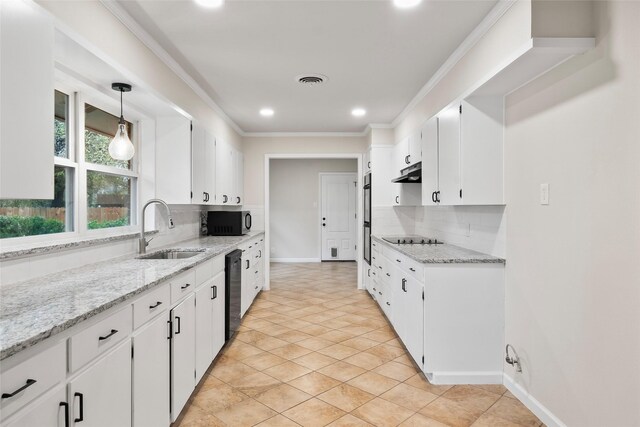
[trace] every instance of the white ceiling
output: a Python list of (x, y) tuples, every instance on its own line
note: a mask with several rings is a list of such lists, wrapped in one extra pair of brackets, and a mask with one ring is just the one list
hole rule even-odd
[[(341, 0), (240, 1), (228, 0), (220, 9), (206, 9), (189, 0), (171, 1), (126, 0), (118, 2), (192, 77), (244, 132), (360, 132), (368, 123), (391, 123), (458, 46), (496, 4), (496, 0), (424, 0), (417, 8), (400, 10), (385, 0)], [(330, 77), (327, 84), (308, 88), (296, 82), (294, 77), (307, 73), (318, 73)], [(355, 118), (350, 113), (355, 106), (367, 109), (366, 117)], [(275, 115), (269, 118), (259, 116), (262, 107), (273, 107)]]

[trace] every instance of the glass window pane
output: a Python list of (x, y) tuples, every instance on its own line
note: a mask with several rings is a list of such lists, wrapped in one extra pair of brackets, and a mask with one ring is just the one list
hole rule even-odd
[[(108, 150), (109, 144), (114, 137), (118, 127), (119, 118), (100, 109), (89, 104), (85, 104), (85, 160), (91, 163), (127, 169), (131, 169), (132, 161), (126, 161), (116, 160), (110, 157)], [(126, 122), (128, 136), (132, 138), (132, 123)]]
[(57, 233), (68, 231), (73, 231), (73, 208), (72, 204), (73, 184), (73, 169), (56, 166), (54, 170), (54, 200), (0, 200), (0, 238), (6, 238)]
[(106, 174), (99, 172), (88, 170), (87, 175), (88, 229), (96, 229), (126, 226), (131, 224), (130, 214), (132, 179), (128, 177)]
[(55, 129), (54, 138), (54, 155), (60, 157), (69, 158), (68, 145), (68, 108), (69, 96), (56, 90), (54, 98), (54, 131)]

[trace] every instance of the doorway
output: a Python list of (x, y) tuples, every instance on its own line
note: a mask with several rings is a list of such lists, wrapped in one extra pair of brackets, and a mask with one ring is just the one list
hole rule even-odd
[(355, 261), (357, 251), (357, 173), (320, 173), (320, 209), (321, 225), (320, 229), (321, 261)]

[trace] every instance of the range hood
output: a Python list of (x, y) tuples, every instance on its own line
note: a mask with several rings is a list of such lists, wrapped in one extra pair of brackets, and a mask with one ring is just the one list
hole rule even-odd
[(392, 179), (393, 183), (422, 183), (421, 177), (422, 179), (421, 166), (421, 161), (415, 164), (403, 169), (400, 172), (402, 176)]

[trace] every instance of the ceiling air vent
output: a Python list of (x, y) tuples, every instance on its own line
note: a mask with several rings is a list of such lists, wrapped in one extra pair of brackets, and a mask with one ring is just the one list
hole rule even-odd
[(313, 86), (325, 83), (329, 80), (326, 76), (318, 74), (305, 74), (296, 77), (297, 82), (304, 85)]

